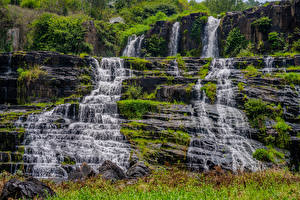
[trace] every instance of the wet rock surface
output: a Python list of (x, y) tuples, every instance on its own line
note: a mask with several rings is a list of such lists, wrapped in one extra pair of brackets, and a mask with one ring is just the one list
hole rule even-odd
[(124, 172), (119, 166), (114, 163), (110, 161), (106, 160), (98, 169), (100, 175), (101, 173), (102, 177), (103, 178), (107, 180), (113, 180), (113, 181), (125, 179), (126, 178), (126, 174)]
[(55, 192), (49, 187), (45, 184), (36, 179), (33, 178), (29, 178), (24, 181), (22, 181), (15, 179), (11, 179), (10, 181), (6, 182), (3, 188), (2, 193), (0, 197), (1, 200), (6, 200), (11, 198), (16, 199), (35, 199), (33, 198), (37, 197), (40, 199), (44, 199), (50, 196), (56, 195), (55, 194)]

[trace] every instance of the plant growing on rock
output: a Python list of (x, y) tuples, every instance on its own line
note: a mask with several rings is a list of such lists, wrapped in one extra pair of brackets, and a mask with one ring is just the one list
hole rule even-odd
[(290, 140), (290, 136), (289, 136), (288, 132), (292, 130), (292, 129), (282, 118), (278, 117), (276, 119), (277, 123), (274, 126), (278, 134), (275, 140), (276, 145), (281, 148), (286, 148)]
[(275, 164), (279, 162), (283, 162), (284, 157), (285, 157), (283, 153), (279, 152), (273, 148), (271, 147), (267, 148), (269, 149), (258, 149), (253, 153), (253, 157), (258, 160), (260, 161), (267, 162), (271, 162)]
[(271, 45), (271, 49), (274, 50), (282, 50), (284, 46), (284, 41), (282, 37), (281, 37), (279, 33), (275, 32), (272, 32), (268, 34), (268, 39)]
[(166, 40), (159, 36), (160, 35), (154, 34), (149, 38), (146, 38), (144, 44), (145, 42), (145, 47), (144, 51), (146, 52), (147, 56), (151, 56), (156, 57), (165, 56), (167, 53), (167, 44)]
[(214, 103), (215, 101), (216, 96), (217, 88), (216, 84), (211, 82), (209, 82), (205, 84), (201, 89), (201, 90), (205, 92), (206, 96), (210, 99), (211, 103)]
[(262, 17), (256, 20), (251, 23), (252, 26), (258, 28), (259, 31), (264, 33), (268, 32), (268, 31), (272, 25), (272, 20), (268, 17)]
[(224, 52), (225, 56), (229, 57), (233, 57), (237, 55), (242, 50), (240, 49), (245, 49), (247, 46), (248, 42), (245, 37), (245, 36), (241, 34), (240, 30), (237, 28), (233, 28), (229, 33), (227, 37), (224, 49)]

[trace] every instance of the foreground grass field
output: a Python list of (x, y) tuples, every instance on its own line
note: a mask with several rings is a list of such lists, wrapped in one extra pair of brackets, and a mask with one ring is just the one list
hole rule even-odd
[[(101, 177), (95, 177), (87, 180), (74, 183), (72, 182), (65, 182), (60, 184), (56, 184), (50, 181), (46, 181), (55, 191), (58, 195), (48, 199), (63, 200), (84, 199), (88, 200), (93, 199), (107, 199), (111, 200), (116, 199), (128, 200), (137, 199), (161, 199), (165, 200), (176, 199), (190, 199), (205, 200), (210, 199), (214, 200), (219, 199), (225, 200), (229, 199), (250, 200), (255, 200), (259, 199), (266, 200), (300, 200), (300, 175), (292, 173), (288, 171), (280, 169), (271, 169), (266, 171), (253, 173), (243, 173), (237, 174), (225, 173), (219, 170), (204, 174), (199, 174), (175, 169), (167, 170), (162, 169), (154, 171), (151, 176), (138, 180), (132, 180), (118, 181), (114, 183), (102, 180)], [(1, 179), (2, 185), (8, 178), (7, 176)]]

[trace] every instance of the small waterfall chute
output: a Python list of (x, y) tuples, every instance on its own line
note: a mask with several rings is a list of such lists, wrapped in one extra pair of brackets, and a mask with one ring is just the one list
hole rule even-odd
[(202, 41), (203, 45), (202, 56), (200, 57), (206, 58), (210, 58), (208, 57), (214, 58), (218, 58), (219, 56), (218, 38), (217, 31), (220, 23), (220, 19), (217, 19), (212, 16), (211, 15), (208, 19), (207, 23), (205, 27), (203, 40)]
[(180, 24), (179, 22), (175, 22), (172, 27), (172, 32), (170, 36), (168, 47), (169, 51), (169, 56), (176, 56), (178, 52), (179, 35), (180, 28)]
[(124, 50), (122, 55), (128, 57), (140, 57), (141, 55), (141, 51), (142, 43), (144, 39), (144, 35), (139, 36), (133, 35), (128, 38), (128, 42)]

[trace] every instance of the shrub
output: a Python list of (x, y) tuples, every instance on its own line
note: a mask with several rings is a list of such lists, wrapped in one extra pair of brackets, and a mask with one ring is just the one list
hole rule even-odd
[(26, 7), (27, 8), (36, 9), (34, 8), (39, 8), (40, 6), (40, 1), (36, 0), (22, 0), (21, 3), (21, 5), (20, 6), (24, 8)]
[(274, 126), (278, 134), (275, 140), (276, 145), (280, 148), (286, 148), (290, 140), (290, 136), (289, 136), (288, 132), (292, 130), (292, 129), (284, 120), (279, 117), (276, 118), (277, 122)]
[(259, 69), (256, 69), (253, 65), (249, 65), (245, 70), (241, 70), (246, 74), (244, 75), (248, 78), (249, 77), (255, 77), (259, 75), (261, 73), (257, 70)]
[(295, 72), (290, 72), (288, 73), (284, 73), (275, 75), (283, 79), (289, 84), (295, 84), (299, 85), (300, 83), (300, 74)]
[(277, 151), (273, 148), (269, 147), (271, 148), (265, 149), (258, 149), (253, 153), (253, 157), (258, 160), (260, 161), (267, 162), (277, 163), (282, 161), (283, 158), (284, 160), (284, 154)]
[(279, 33), (275, 32), (271, 32), (270, 34), (269, 32), (268, 39), (271, 45), (271, 49), (274, 50), (282, 50), (284, 46), (284, 42), (282, 38), (280, 37)]
[(141, 119), (143, 115), (147, 113), (148, 112), (154, 112), (158, 111), (158, 107), (159, 105), (168, 104), (164, 102), (151, 101), (149, 100), (123, 100), (117, 102), (119, 111), (120, 111), (120, 114), (128, 119)]
[(262, 17), (258, 19), (251, 23), (253, 24), (250, 24), (254, 27), (257, 27), (260, 32), (264, 32), (264, 33), (268, 31), (272, 24), (272, 20), (268, 17)]
[(244, 85), (246, 85), (242, 82), (239, 82), (238, 85), (239, 92), (242, 92), (244, 89)]
[(166, 40), (156, 34), (152, 34), (150, 38), (145, 39), (145, 43), (144, 41), (145, 46), (145, 50), (142, 50), (146, 52), (147, 54), (145, 55), (149, 56), (158, 57), (162, 56), (162, 57), (166, 55), (167, 53), (167, 44)]
[(263, 101), (260, 99), (248, 99), (248, 101), (244, 104), (246, 113), (250, 119), (254, 119), (261, 115), (265, 115), (265, 114), (267, 111), (267, 104)]
[(235, 28), (230, 31), (226, 40), (226, 43), (224, 49), (225, 56), (232, 57), (236, 56), (240, 51), (242, 49), (246, 48), (248, 43), (248, 42), (244, 36), (244, 35), (241, 34), (239, 29), (237, 28)]
[(90, 44), (84, 42), (84, 38), (86, 30), (81, 24), (89, 18), (83, 15), (64, 17), (46, 13), (41, 16), (41, 17), (33, 22), (32, 43), (30, 46), (30, 49), (35, 50), (39, 50), (56, 51), (66, 53), (72, 53), (79, 54), (83, 52), (90, 53), (92, 49)]
[(213, 83), (209, 82), (205, 84), (201, 89), (202, 90), (204, 90), (207, 97), (210, 99), (211, 103), (214, 103), (215, 102), (217, 87), (215, 83)]
[(124, 92), (124, 96), (127, 98), (125, 99), (138, 99), (142, 94), (142, 87), (133, 85), (132, 85), (130, 86), (129, 86), (125, 93)]
[(300, 39), (298, 39), (298, 40), (293, 42), (292, 46), (292, 50), (295, 51), (296, 51), (300, 52)]

